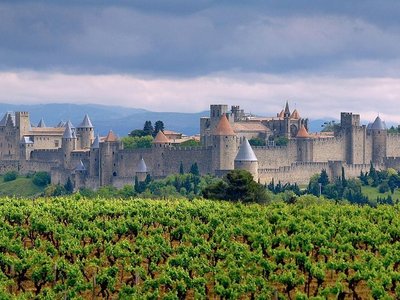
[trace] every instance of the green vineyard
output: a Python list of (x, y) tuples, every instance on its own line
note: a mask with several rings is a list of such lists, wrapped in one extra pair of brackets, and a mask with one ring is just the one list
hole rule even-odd
[(245, 204), (199, 200), (159, 200), (77, 199), (73, 197), (27, 200), (4, 198), (0, 200), (0, 299), (219, 299), (395, 299), (400, 297), (400, 206), (361, 207), (353, 205), (339, 205), (308, 196), (302, 196), (292, 205), (277, 202), (269, 205)]

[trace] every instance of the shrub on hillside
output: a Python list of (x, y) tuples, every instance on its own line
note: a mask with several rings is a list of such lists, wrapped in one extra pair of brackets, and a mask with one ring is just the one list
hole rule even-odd
[(48, 172), (40, 171), (41, 172), (36, 172), (34, 176), (33, 177), (33, 183), (38, 186), (43, 187), (48, 185), (49, 183), (50, 185), (51, 179), (50, 175)]
[(4, 182), (7, 182), (15, 180), (17, 178), (18, 174), (16, 171), (10, 171), (6, 173), (5, 174), (3, 178)]

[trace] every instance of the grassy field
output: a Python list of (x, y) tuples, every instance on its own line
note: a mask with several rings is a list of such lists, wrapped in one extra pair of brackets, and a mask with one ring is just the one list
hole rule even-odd
[(43, 190), (44, 189), (37, 186), (32, 182), (32, 178), (20, 177), (19, 177), (15, 180), (7, 182), (4, 182), (3, 177), (4, 176), (0, 176), (0, 195), (3, 196), (16, 196), (25, 197), (34, 196), (40, 194)]
[(400, 200), (400, 190), (396, 189), (394, 193), (392, 194), (390, 191), (385, 193), (380, 193), (378, 189), (379, 188), (368, 186), (362, 186), (362, 193), (367, 196), (371, 200), (375, 200), (378, 198), (376, 197), (385, 198), (389, 195), (391, 195), (394, 202)]

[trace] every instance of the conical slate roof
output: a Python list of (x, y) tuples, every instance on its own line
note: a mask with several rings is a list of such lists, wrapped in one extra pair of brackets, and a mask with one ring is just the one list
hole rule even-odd
[(71, 129), (75, 129), (74, 125), (72, 124), (70, 120), (69, 120), (65, 123), (64, 127), (65, 127), (69, 126)]
[(309, 138), (310, 136), (307, 130), (303, 124), (302, 124), (296, 136), (296, 138)]
[(110, 130), (104, 141), (107, 142), (116, 142), (118, 141), (118, 137), (114, 134), (112, 130)]
[(153, 143), (158, 144), (163, 144), (171, 142), (169, 140), (161, 130), (157, 133), (157, 134), (154, 140), (153, 139)]
[(370, 129), (375, 130), (385, 130), (387, 129), (385, 123), (385, 121), (384, 123), (378, 115), (375, 120), (372, 124), (370, 128)]
[(147, 166), (143, 158), (144, 157), (142, 157), (137, 166), (137, 173), (146, 173), (147, 171)]
[(67, 123), (61, 120), (57, 125), (56, 127), (59, 128), (64, 127), (66, 124)]
[(222, 115), (218, 124), (214, 130), (213, 134), (216, 135), (235, 135), (235, 134), (226, 116), (227, 115)]
[(43, 118), (41, 118), (37, 126), (39, 128), (45, 128), (46, 126), (46, 125)]
[(92, 149), (99, 149), (100, 138), (99, 135), (97, 135), (94, 141), (91, 146)]
[(83, 163), (81, 159), (80, 161), (76, 167), (75, 166), (75, 171), (86, 171), (86, 168)]
[(70, 125), (72, 123), (68, 122), (70, 123), (67, 123), (66, 128), (63, 135), (63, 138), (68, 139), (76, 138), (75, 132), (73, 130)]
[(84, 118), (80, 125), (79, 124), (78, 128), (93, 128), (93, 126), (89, 117), (88, 114), (85, 114)]
[(12, 112), (6, 112), (1, 121), (0, 122), (0, 126), (6, 126), (9, 118), (11, 119), (11, 122), (14, 127), (15, 125), (15, 114)]
[(235, 161), (257, 161), (257, 158), (246, 137), (244, 139), (239, 149), (239, 151), (235, 159)]

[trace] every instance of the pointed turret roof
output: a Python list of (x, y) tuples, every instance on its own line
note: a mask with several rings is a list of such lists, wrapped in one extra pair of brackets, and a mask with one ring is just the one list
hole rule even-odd
[(280, 113), (278, 115), (279, 118), (284, 118), (284, 110), (282, 109)]
[(370, 128), (370, 129), (375, 130), (384, 130), (388, 129), (386, 127), (385, 121), (384, 123), (378, 115), (375, 120), (372, 124)]
[(46, 126), (46, 125), (43, 118), (41, 118), (37, 126), (39, 128), (45, 128)]
[(0, 126), (6, 126), (9, 119), (10, 119), (13, 126), (15, 126), (15, 113), (13, 112), (6, 112), (1, 121), (0, 122)]
[(307, 130), (304, 125), (305, 124), (302, 124), (296, 136), (296, 138), (309, 138), (310, 136)]
[(110, 130), (104, 141), (107, 142), (116, 142), (118, 141), (118, 137), (114, 134), (112, 130)]
[(235, 135), (235, 134), (226, 116), (227, 115), (222, 115), (220, 119), (218, 124), (214, 130), (213, 134), (216, 135)]
[(100, 138), (98, 134), (95, 138), (95, 139), (91, 146), (92, 149), (99, 149)]
[(75, 171), (85, 171), (87, 170), (85, 166), (82, 161), (81, 159), (80, 161), (76, 167), (75, 166)]
[(147, 171), (147, 166), (142, 156), (141, 159), (138, 164), (137, 168), (137, 172), (140, 173), (146, 173)]
[(66, 122), (62, 120), (57, 124), (56, 128), (57, 127), (60, 128), (65, 126), (66, 124)]
[(160, 130), (157, 134), (154, 140), (153, 139), (153, 143), (158, 144), (163, 144), (170, 143), (169, 139), (166, 137), (164, 133)]
[(250, 144), (246, 138), (245, 137), (239, 149), (239, 151), (235, 159), (235, 161), (257, 161), (257, 158)]
[(75, 129), (75, 127), (69, 119), (65, 124), (64, 127), (70, 126), (71, 129)]
[(292, 119), (300, 119), (300, 116), (296, 108), (292, 113), (290, 117)]
[(68, 139), (76, 138), (75, 132), (73, 130), (70, 125), (72, 123), (68, 122), (70, 123), (67, 123), (66, 128), (63, 135), (63, 138)]
[(79, 124), (78, 128), (93, 128), (93, 126), (89, 117), (88, 114), (85, 114), (84, 118), (80, 125)]

